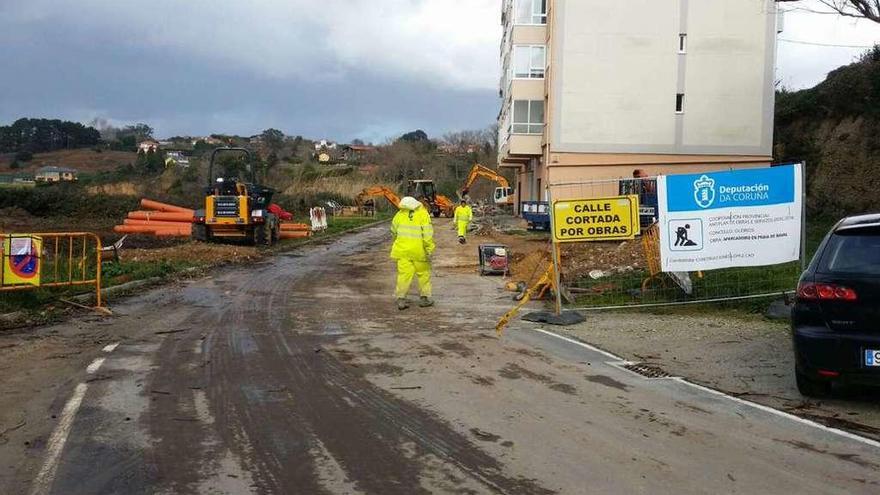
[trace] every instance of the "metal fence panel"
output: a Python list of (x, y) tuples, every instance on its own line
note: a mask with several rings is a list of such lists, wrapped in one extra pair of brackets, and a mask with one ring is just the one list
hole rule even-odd
[(39, 250), (34, 255), (40, 266), (40, 279), (37, 285), (9, 282), (4, 276), (5, 270), (10, 269), (9, 260), (6, 254), (6, 249), (0, 249), (0, 292), (31, 290), (41, 287), (62, 287), (95, 286), (97, 307), (102, 307), (101, 290), (101, 260), (102, 246), (99, 237), (92, 233), (34, 233), (30, 234), (0, 234), (0, 248), (16, 239), (30, 239), (39, 242)]
[[(657, 225), (657, 190), (656, 177), (607, 179), (549, 184), (547, 188), (547, 197), (551, 204), (551, 223), (557, 221), (552, 217), (553, 201), (602, 198), (629, 194), (639, 196), (642, 234), (633, 241), (596, 242), (556, 245), (554, 260), (559, 268), (556, 272), (562, 292), (566, 293), (572, 301), (566, 309), (589, 310), (646, 307), (732, 301), (780, 296), (794, 291), (804, 263), (805, 254), (802, 249), (800, 261), (775, 266), (736, 268), (687, 273), (664, 273), (660, 271), (659, 236)], [(562, 294), (557, 296), (557, 306), (562, 306)]]

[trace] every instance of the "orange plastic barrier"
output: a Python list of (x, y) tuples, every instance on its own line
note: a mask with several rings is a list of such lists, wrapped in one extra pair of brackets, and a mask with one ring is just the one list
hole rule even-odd
[(146, 209), (164, 212), (171, 212), (186, 213), (191, 216), (194, 214), (194, 210), (151, 200), (145, 198), (141, 200), (141, 206)]
[(177, 212), (151, 211), (134, 211), (127, 214), (129, 219), (155, 221), (189, 222), (193, 222), (193, 215), (189, 213)]

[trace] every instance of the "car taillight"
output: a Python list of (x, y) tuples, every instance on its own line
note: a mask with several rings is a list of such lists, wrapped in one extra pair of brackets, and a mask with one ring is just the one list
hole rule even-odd
[(842, 301), (856, 301), (858, 298), (856, 291), (850, 288), (833, 284), (806, 282), (802, 282), (797, 289), (798, 297), (804, 300), (816, 300), (829, 301), (833, 300)]

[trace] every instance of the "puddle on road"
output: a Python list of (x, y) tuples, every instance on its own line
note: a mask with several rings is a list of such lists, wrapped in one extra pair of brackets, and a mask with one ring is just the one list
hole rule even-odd
[(324, 323), (322, 327), (322, 333), (325, 335), (342, 335), (348, 333), (347, 331), (341, 324), (333, 322)]

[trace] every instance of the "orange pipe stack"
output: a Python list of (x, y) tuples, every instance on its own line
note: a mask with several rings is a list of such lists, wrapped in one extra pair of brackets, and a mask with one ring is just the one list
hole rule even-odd
[(122, 225), (114, 226), (114, 231), (119, 233), (152, 235), (159, 238), (178, 237), (190, 237), (191, 233), (194, 210), (147, 199), (142, 199), (140, 204), (144, 210), (129, 212)]
[(281, 222), (279, 230), (279, 238), (282, 239), (306, 238), (311, 236), (311, 225), (300, 223), (293, 223)]

